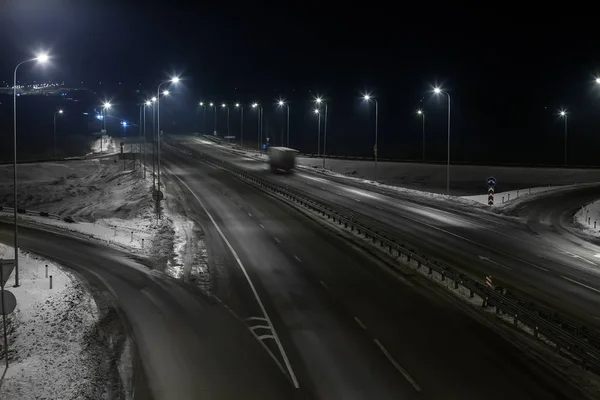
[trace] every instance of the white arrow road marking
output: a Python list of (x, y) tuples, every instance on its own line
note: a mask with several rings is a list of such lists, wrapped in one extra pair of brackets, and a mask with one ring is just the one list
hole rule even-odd
[(484, 256), (478, 255), (479, 259), (486, 261), (490, 263), (498, 266), (502, 268), (506, 269), (510, 271), (512, 269), (499, 263), (490, 259), (490, 258)]

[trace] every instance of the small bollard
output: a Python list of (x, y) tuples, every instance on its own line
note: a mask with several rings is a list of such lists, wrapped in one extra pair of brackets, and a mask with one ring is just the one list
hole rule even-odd
[(52, 275), (50, 275), (49, 278), (50, 285), (50, 289), (52, 289)]
[(597, 221), (594, 221), (594, 229), (596, 229)]
[(46, 263), (45, 268), (45, 277), (48, 278), (48, 266)]
[(144, 247), (144, 240), (142, 237), (142, 245), (141, 246), (143, 250)]
[(517, 199), (519, 196), (519, 190), (517, 190)]
[(133, 231), (131, 231), (131, 242), (133, 242)]
[(588, 218), (588, 225), (590, 225), (591, 219), (592, 218)]
[(510, 201), (510, 193), (508, 193), (507, 196), (507, 201)]
[(118, 235), (117, 234), (117, 228), (118, 227), (114, 226), (114, 236)]
[(531, 194), (531, 188), (528, 189), (528, 194)]

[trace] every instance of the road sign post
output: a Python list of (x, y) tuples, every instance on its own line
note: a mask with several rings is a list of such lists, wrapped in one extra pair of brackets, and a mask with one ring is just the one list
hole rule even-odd
[(487, 177), (486, 182), (488, 186), (488, 204), (489, 206), (493, 206), (494, 202), (494, 195), (496, 183), (497, 183), (496, 178), (492, 177)]

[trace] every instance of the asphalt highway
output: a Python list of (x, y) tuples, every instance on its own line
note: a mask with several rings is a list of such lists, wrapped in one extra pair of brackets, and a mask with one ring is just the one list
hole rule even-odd
[[(191, 293), (172, 280), (150, 270), (121, 252), (96, 243), (68, 236), (54, 228), (26, 224), (20, 227), (20, 246), (77, 271), (118, 303), (136, 344), (147, 387), (136, 387), (136, 399), (252, 399), (293, 399), (299, 395), (256, 339), (252, 336), (243, 322), (236, 318), (218, 302)], [(0, 242), (12, 246), (12, 226), (0, 220)], [(10, 289), (17, 293), (19, 288)]]
[[(420, 251), (483, 280), (487, 275), (492, 276), (494, 283), (511, 289), (561, 312), (571, 315), (589, 325), (600, 327), (598, 308), (600, 301), (600, 260), (595, 245), (585, 246), (571, 240), (559, 239), (558, 235), (541, 234), (533, 229), (533, 219), (542, 218), (542, 214), (529, 212), (528, 223), (519, 215), (510, 217), (492, 214), (479, 207), (467, 206), (433, 196), (429, 198), (408, 193), (386, 191), (355, 183), (351, 184), (320, 174), (299, 170), (292, 174), (280, 175), (271, 173), (264, 161), (226, 151), (223, 147), (202, 139), (193, 137), (176, 137), (180, 142), (191, 149), (204, 152), (225, 160), (271, 181), (288, 186), (320, 201), (347, 216), (351, 216), (385, 234)], [(600, 193), (600, 184), (591, 188), (592, 193)], [(576, 198), (572, 203), (575, 208), (582, 206)]]
[[(218, 297), (251, 325), (258, 314), (256, 303), (262, 303), (280, 340), (284, 354), (278, 353), (273, 338), (264, 339), (281, 364), (287, 359), (303, 396), (321, 399), (456, 399), (475, 398), (498, 399), (543, 399), (578, 398), (577, 394), (542, 364), (534, 363), (526, 353), (515, 347), (500, 334), (480, 322), (458, 302), (426, 280), (407, 271), (401, 274), (391, 273), (389, 267), (372, 254), (349, 243), (300, 212), (241, 181), (222, 169), (193, 159), (164, 146), (162, 157), (167, 193), (180, 199), (188, 216), (198, 221), (204, 229), (211, 271), (216, 276), (213, 290)], [(344, 189), (333, 185), (320, 192), (334, 193)], [(307, 187), (314, 184), (296, 176), (292, 178)], [(344, 197), (337, 194), (335, 200), (342, 202)], [(250, 282), (256, 292), (247, 288)]]

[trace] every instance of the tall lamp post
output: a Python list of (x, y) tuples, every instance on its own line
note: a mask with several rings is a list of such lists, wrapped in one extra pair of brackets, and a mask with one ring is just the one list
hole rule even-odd
[(318, 109), (314, 109), (314, 114), (316, 114), (318, 118), (318, 142), (317, 151), (317, 155), (319, 155), (320, 151), (320, 133), (321, 121), (321, 117), (320, 110)]
[(448, 103), (448, 114), (447, 131), (448, 129), (447, 138), (447, 175), (446, 179), (447, 195), (451, 194), (450, 193), (450, 139), (451, 105), (451, 99), (449, 93), (445, 91), (438, 87), (434, 87), (434, 92), (436, 95), (443, 94), (447, 95)]
[(213, 135), (217, 136), (217, 124), (218, 120), (217, 115), (217, 105), (212, 103), (210, 103), (211, 107), (213, 107), (214, 114), (213, 131)]
[(62, 114), (63, 112), (63, 110), (61, 109), (54, 112), (54, 116), (53, 121), (54, 122), (53, 127), (54, 125), (53, 134), (53, 151), (55, 161), (57, 159), (56, 144), (56, 115), (58, 114)]
[[(166, 83), (171, 83), (175, 84), (179, 82), (179, 77), (176, 76), (168, 80), (160, 83), (157, 88), (157, 150), (157, 186), (159, 193), (161, 188), (160, 183), (160, 145), (161, 141), (160, 134), (160, 90), (161, 86)], [(158, 207), (160, 199), (157, 195), (157, 218), (160, 218), (160, 208)], [(168, 95), (170, 91), (166, 90), (163, 93), (163, 95)]]
[(13, 185), (14, 207), (14, 251), (15, 257), (14, 261), (15, 273), (15, 287), (19, 287), (18, 251), (18, 239), (17, 216), (18, 201), (17, 188), (17, 73), (19, 66), (25, 63), (37, 61), (42, 64), (47, 62), (49, 58), (48, 53), (41, 53), (35, 57), (21, 62), (17, 64), (14, 70), (13, 83), (13, 154), (14, 158), (13, 163)]
[[(152, 151), (153, 183), (153, 192), (157, 191), (156, 190), (156, 139), (155, 132), (156, 134), (155, 125), (155, 121), (156, 107), (153, 106), (152, 109), (152, 143), (153, 147)], [(156, 103), (158, 97), (154, 96), (150, 99), (152, 103)]]
[(257, 103), (253, 103), (251, 108), (256, 108), (257, 110), (257, 142), (258, 140), (257, 146), (259, 151), (261, 151), (262, 131), (262, 106)]
[(417, 109), (417, 115), (419, 115), (422, 119), (422, 161), (425, 161), (425, 115), (423, 111), (419, 109), (418, 111)]
[(223, 109), (227, 109), (227, 136), (230, 136), (230, 109), (228, 105), (224, 103), (222, 103), (221, 106)]
[(324, 104), (325, 106), (324, 127), (324, 141), (323, 145), (322, 162), (322, 168), (325, 168), (325, 156), (326, 152), (327, 128), (327, 124), (328, 106), (326, 102), (321, 99), (323, 98), (317, 97), (314, 101), (318, 104), (316, 105)]
[(203, 134), (206, 134), (206, 110), (205, 103), (201, 101), (200, 103), (199, 101), (199, 106), (202, 108), (203, 112)]
[(100, 139), (101, 145), (101, 154), (103, 151), (103, 137), (106, 132), (106, 110), (110, 109), (113, 105), (109, 102), (105, 102), (102, 106), (102, 125), (103, 123), (102, 134)]
[(146, 153), (147, 155), (146, 142), (147, 138), (146, 137), (146, 118), (147, 108), (152, 106), (152, 102), (151, 100), (147, 100), (144, 104), (143, 121), (143, 143), (144, 147), (143, 154), (144, 165), (143, 170), (144, 175), (143, 176), (145, 180), (146, 178), (146, 172), (147, 168), (146, 166), (147, 160)]
[[(289, 136), (290, 130), (289, 132), (290, 126), (290, 109), (289, 104), (288, 104), (282, 100), (279, 100), (278, 105), (279, 107), (283, 107), (285, 106), (287, 110), (287, 114), (286, 121), (287, 128), (286, 130), (287, 138), (286, 143), (287, 141), (287, 145), (289, 148)], [(284, 145), (283, 141), (283, 137), (281, 138), (282, 146)]]
[(235, 107), (240, 110), (240, 146), (243, 147), (243, 130), (244, 124), (243, 113), (244, 109), (238, 102), (237, 104), (236, 102)]
[(562, 109), (559, 113), (559, 114), (563, 119), (564, 117), (564, 165), (567, 165), (568, 158), (567, 157), (567, 148), (568, 150), (567, 144), (568, 124), (568, 115), (566, 111)]
[(366, 93), (363, 97), (364, 100), (368, 102), (372, 100), (374, 101), (375, 105), (375, 142), (373, 150), (374, 151), (375, 169), (375, 181), (377, 181), (378, 173), (378, 104), (377, 99), (372, 96)]

